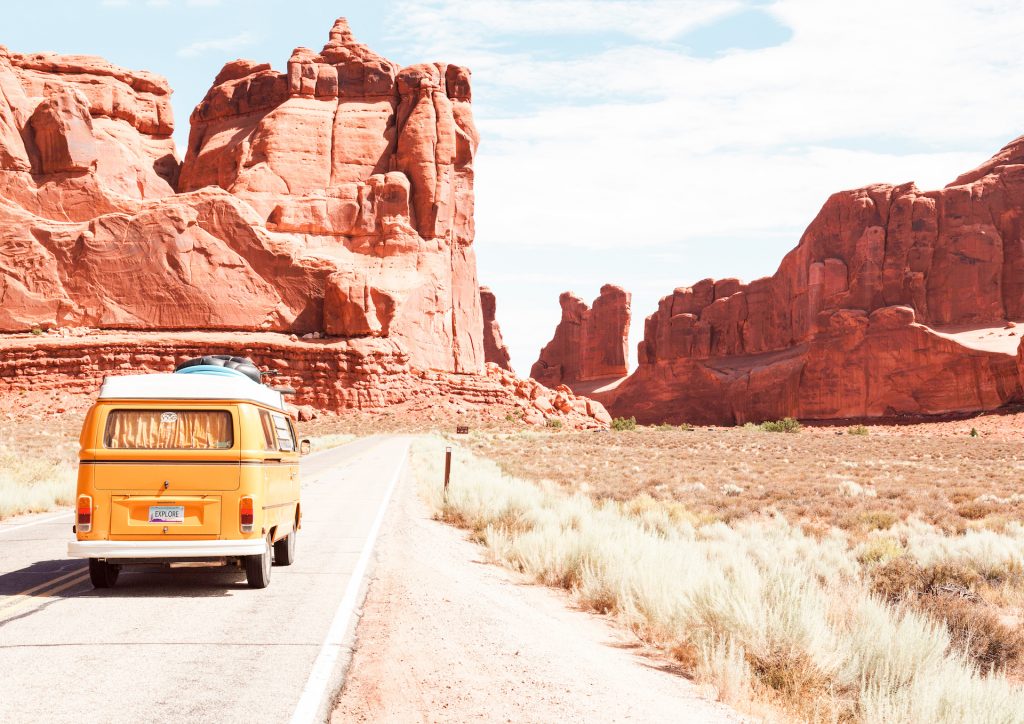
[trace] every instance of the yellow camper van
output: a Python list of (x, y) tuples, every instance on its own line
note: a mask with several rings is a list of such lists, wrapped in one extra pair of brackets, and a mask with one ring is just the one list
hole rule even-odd
[(82, 430), (75, 530), (77, 540), (69, 543), (69, 555), (88, 559), (92, 583), (98, 588), (113, 587), (123, 566), (137, 564), (207, 563), (244, 566), (249, 587), (264, 588), (269, 584), (272, 564), (287, 566), (294, 561), (296, 537), (301, 521), (299, 455), (308, 452), (309, 441), (297, 442), (295, 429), (280, 392), (262, 384), (259, 370), (245, 358), (214, 356), (184, 362), (174, 373), (108, 377), (103, 381), (96, 404), (89, 411)]

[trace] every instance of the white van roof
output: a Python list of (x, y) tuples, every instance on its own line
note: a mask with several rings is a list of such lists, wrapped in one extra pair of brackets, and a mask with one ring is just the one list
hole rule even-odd
[(260, 403), (284, 411), (283, 394), (266, 386), (250, 380), (240, 375), (236, 377), (219, 375), (195, 374), (147, 374), (143, 375), (109, 376), (105, 378), (99, 392), (99, 399), (132, 399), (191, 400), (242, 400)]

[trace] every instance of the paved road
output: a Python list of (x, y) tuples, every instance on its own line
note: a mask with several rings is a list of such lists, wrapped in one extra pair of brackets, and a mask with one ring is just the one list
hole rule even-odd
[(361, 599), (366, 567), (387, 499), (405, 461), (408, 442), (398, 438), (373, 438), (310, 456), (302, 461), (303, 528), (299, 535), (296, 564), (286, 568), (275, 567), (269, 589), (249, 590), (241, 570), (220, 568), (124, 570), (114, 590), (93, 591), (83, 561), (66, 558), (66, 546), (71, 537), (71, 513), (44, 515), (0, 525), (0, 722), (128, 722), (176, 720), (195, 722), (298, 722), (323, 720), (331, 696), (339, 687), (355, 608)]

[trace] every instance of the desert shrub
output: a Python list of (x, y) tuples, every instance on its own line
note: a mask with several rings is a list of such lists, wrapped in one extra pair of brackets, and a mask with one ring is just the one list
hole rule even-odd
[(838, 486), (838, 490), (843, 497), (877, 497), (877, 492), (872, 488), (867, 488), (851, 480), (842, 480)]
[(610, 425), (611, 429), (615, 431), (631, 431), (636, 429), (637, 425), (635, 417), (625, 418), (614, 418)]
[(793, 418), (788, 417), (783, 419), (774, 421), (765, 421), (760, 424), (759, 429), (765, 432), (773, 432), (794, 433), (799, 431), (802, 427), (801, 423), (797, 420)]
[(921, 566), (908, 555), (900, 555), (869, 569), (869, 578), (872, 591), (888, 602), (898, 602), (922, 591), (925, 587), (926, 576)]
[(691, 431), (695, 430), (695, 426), (689, 423), (683, 422), (677, 427), (683, 431)]
[(898, 519), (896, 514), (887, 510), (871, 510), (860, 513), (859, 522), (869, 530), (887, 530), (897, 523)]
[[(458, 453), (459, 471), (446, 502), (440, 490), (440, 442), (417, 444), (413, 464), (424, 494), (442, 518), (476, 524), (490, 559), (520, 571), (538, 582), (568, 590), (584, 608), (611, 613), (641, 640), (671, 652), (698, 680), (713, 684), (724, 701), (740, 702), (764, 695), (800, 720), (921, 722), (1016, 721), (1024, 707), (1024, 694), (999, 673), (985, 675), (955, 649), (947, 625), (906, 605), (894, 606), (872, 592), (874, 587), (896, 602), (929, 589), (942, 577), (909, 552), (872, 568), (889, 576), (891, 585), (880, 585), (881, 575), (866, 581), (845, 536), (838, 533), (815, 539), (778, 516), (696, 526), (677, 522), (650, 497), (622, 504), (566, 494), (547, 484), (532, 484), (506, 475), (490, 461)], [(912, 549), (935, 531), (904, 527)]]
[(946, 626), (953, 646), (985, 671), (992, 669), (1001, 670), (1020, 661), (1024, 651), (1024, 633), (1019, 629), (1010, 627), (1003, 623), (996, 614), (985, 606), (962, 596), (946, 594), (923, 596), (918, 602), (918, 608)]
[(674, 425), (667, 423), (661, 423), (661, 424), (653, 426), (653, 429), (659, 431), (672, 431), (676, 429)]
[(524, 416), (524, 410), (520, 409), (516, 409), (505, 414), (505, 420), (508, 422), (514, 422), (522, 420)]
[(854, 425), (847, 428), (847, 434), (851, 435), (864, 436), (869, 434), (869, 428), (864, 425)]
[[(978, 572), (963, 564), (944, 562), (922, 565), (909, 555), (899, 555), (888, 559), (880, 558), (880, 564), (869, 569), (868, 575), (875, 593), (892, 602), (924, 596), (952, 595), (965, 596), (973, 595), (972, 592), (984, 579)], [(869, 556), (861, 553), (862, 562), (871, 563)]]
[(956, 509), (957, 514), (966, 519), (971, 520), (979, 520), (997, 511), (998, 506), (992, 502), (980, 499), (977, 499), (958, 505)]
[(546, 427), (550, 429), (557, 430), (562, 429), (563, 425), (562, 420), (555, 418), (548, 418), (545, 423)]
[(856, 548), (855, 553), (858, 561), (864, 564), (875, 564), (887, 562), (904, 554), (905, 549), (898, 540), (890, 536), (879, 536), (870, 539)]

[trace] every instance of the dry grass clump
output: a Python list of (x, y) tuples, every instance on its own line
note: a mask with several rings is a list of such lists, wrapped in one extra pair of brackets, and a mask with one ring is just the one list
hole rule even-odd
[[(540, 582), (570, 590), (581, 606), (613, 615), (644, 641), (670, 653), (698, 679), (715, 685), (721, 699), (742, 705), (755, 699), (782, 707), (795, 718), (813, 721), (1016, 722), (1024, 708), (1024, 694), (997, 671), (981, 671), (957, 646), (963, 624), (949, 612), (950, 625), (938, 622), (938, 615), (887, 602), (875, 594), (847, 534), (834, 528), (812, 537), (780, 515), (751, 517), (732, 523), (708, 522), (679, 503), (664, 504), (650, 496), (622, 502), (563, 492), (554, 483), (531, 484), (457, 448), (452, 482), (447, 499), (441, 489), (441, 441), (418, 442), (413, 461), (425, 495), (440, 518), (470, 528), (495, 561), (511, 566)], [(889, 536), (919, 564), (929, 531), (915, 528)]]
[(28, 456), (0, 447), (0, 519), (20, 514), (46, 511), (58, 506), (71, 505), (74, 500), (76, 481), (75, 469), (68, 461), (50, 456)]
[(78, 439), (82, 419), (81, 415), (71, 413), (43, 421), (35, 419), (22, 420), (0, 419), (0, 518), (21, 514), (46, 511), (58, 506), (72, 505), (75, 493)]

